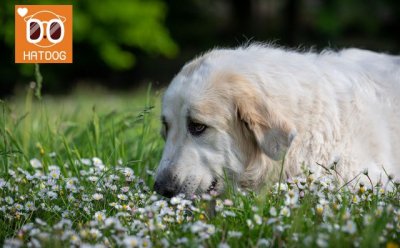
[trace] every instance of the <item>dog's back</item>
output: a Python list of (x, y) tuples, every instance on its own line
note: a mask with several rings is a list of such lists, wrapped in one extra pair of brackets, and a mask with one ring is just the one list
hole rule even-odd
[(288, 163), (297, 164), (304, 162), (319, 171), (324, 171), (315, 164), (317, 163), (327, 164), (333, 162), (333, 158), (339, 158), (341, 173), (348, 176), (348, 179), (364, 169), (368, 169), (375, 182), (381, 179), (387, 181), (386, 171), (400, 179), (400, 100), (400, 56), (395, 56), (358, 49), (345, 49), (338, 52), (327, 50), (321, 53), (306, 52), (302, 53), (269, 47), (256, 46), (251, 47), (239, 51), (243, 56), (245, 61), (252, 57), (262, 65), (252, 65), (248, 70), (259, 74), (261, 83), (272, 99), (280, 105), (279, 109), (284, 111), (288, 118), (295, 122), (299, 132), (293, 143), (289, 149), (287, 159)]
[[(348, 99), (353, 105), (353, 109), (349, 111), (348, 107), (342, 109), (343, 113), (347, 111), (347, 122), (344, 128), (348, 128), (347, 134), (350, 139), (350, 143), (346, 148), (350, 151), (342, 151), (350, 156), (355, 154), (359, 156), (356, 162), (359, 167), (363, 166), (371, 171), (375, 171), (374, 175), (380, 175), (385, 182), (387, 177), (381, 167), (382, 167), (390, 174), (395, 174), (399, 179), (400, 175), (400, 154), (398, 151), (400, 148), (400, 56), (396, 56), (390, 55), (352, 48), (343, 50), (337, 53), (331, 53), (326, 55), (333, 57), (338, 56), (337, 64), (333, 67), (343, 68), (342, 72), (347, 70), (339, 63), (346, 63), (349, 67), (346, 76), (351, 83), (352, 95), (352, 99)], [(337, 72), (333, 72), (332, 78), (336, 77)]]

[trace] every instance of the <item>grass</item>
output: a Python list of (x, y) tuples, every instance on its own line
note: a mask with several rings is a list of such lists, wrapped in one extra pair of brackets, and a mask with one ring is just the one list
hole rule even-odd
[(78, 92), (66, 97), (54, 97), (44, 96), (40, 101), (34, 98), (35, 88), (30, 88), (25, 98), (16, 98), (0, 104), (0, 226), (0, 244), (7, 246), (64, 247), (100, 244), (104, 246), (139, 247), (181, 246), (188, 247), (399, 247), (400, 233), (400, 198), (399, 185), (391, 181), (393, 190), (388, 190), (387, 185), (380, 186), (358, 185), (354, 187), (335, 184), (333, 177), (316, 178), (307, 171), (304, 175), (265, 189), (260, 193), (246, 192), (231, 186), (223, 196), (205, 194), (192, 199), (174, 198), (165, 200), (152, 192), (153, 175), (161, 155), (163, 143), (158, 134), (159, 124), (159, 93), (147, 89), (134, 94), (122, 94)]

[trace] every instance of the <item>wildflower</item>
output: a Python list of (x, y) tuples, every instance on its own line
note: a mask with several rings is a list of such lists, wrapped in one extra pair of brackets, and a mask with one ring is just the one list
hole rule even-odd
[(25, 203), (25, 209), (28, 211), (34, 211), (36, 209), (34, 203), (31, 201), (29, 201)]
[(110, 227), (115, 225), (115, 224), (119, 222), (117, 218), (107, 217), (109, 218), (106, 218), (104, 222), (106, 227)]
[(351, 215), (350, 210), (349, 209), (345, 209), (347, 210), (342, 214), (342, 218), (343, 220), (347, 220), (350, 219)]
[(209, 191), (209, 194), (210, 196), (215, 198), (216, 197), (219, 195), (218, 191), (217, 191), (213, 189), (214, 190)]
[(66, 180), (66, 188), (69, 189), (76, 189), (75, 183), (78, 181), (77, 178), (70, 178)]
[(96, 212), (94, 216), (97, 221), (102, 222), (106, 219), (106, 216), (103, 212), (99, 211), (97, 212)]
[(15, 178), (16, 176), (16, 172), (13, 170), (9, 170), (8, 173), (11, 177)]
[(204, 231), (209, 234), (211, 234), (215, 233), (215, 227), (213, 225), (209, 225), (204, 223), (200, 221), (198, 221), (190, 225), (190, 228), (191, 232), (195, 234), (195, 233), (199, 233), (203, 231)]
[(368, 169), (366, 168), (361, 172), (365, 175), (368, 176)]
[(113, 184), (108, 184), (106, 185), (110, 190), (115, 191), (117, 191), (118, 188), (117, 185)]
[(73, 244), (78, 244), (80, 243), (80, 239), (78, 235), (74, 234), (73, 233), (70, 237), (70, 242)]
[(21, 204), (17, 203), (13, 205), (15, 206), (14, 207), (17, 211), (21, 211), (23, 208), (23, 206)]
[(375, 211), (375, 215), (379, 217), (380, 216), (382, 215), (384, 209), (383, 206), (379, 205)]
[(9, 197), (11, 196), (6, 196), (5, 199), (4, 199), (7, 204), (12, 205), (14, 202), (13, 198)]
[(108, 176), (110, 177), (108, 177), (110, 181), (118, 181), (120, 178), (118, 175), (112, 174), (110, 175)]
[(50, 172), (50, 174), (49, 174), (51, 179), (59, 179), (60, 174), (60, 170), (56, 169), (52, 170)]
[(31, 166), (35, 169), (39, 169), (43, 167), (41, 161), (35, 158), (33, 159), (31, 159), (30, 162)]
[(0, 178), (0, 189), (4, 189), (2, 188), (6, 185), (6, 181), (2, 178)]
[(394, 211), (394, 208), (392, 204), (388, 204), (386, 208), (386, 210), (389, 214), (390, 213)]
[(296, 242), (298, 242), (299, 238), (299, 237), (298, 233), (293, 233), (292, 236), (292, 240)]
[(275, 192), (279, 189), (280, 191), (284, 192), (288, 190), (288, 185), (285, 183), (278, 183), (274, 186)]
[(236, 214), (234, 212), (227, 210), (226, 210), (222, 212), (222, 216), (226, 217), (227, 216), (232, 217), (236, 217)]
[(153, 195), (150, 196), (149, 200), (154, 202), (158, 200), (158, 196), (153, 194)]
[(393, 211), (395, 215), (395, 217), (397, 220), (395, 221), (400, 222), (400, 209), (394, 209), (394, 211)]
[(52, 208), (54, 212), (61, 212), (62, 209), (57, 205), (54, 205)]
[(46, 226), (48, 224), (39, 218), (36, 218), (35, 221), (36, 223), (42, 226)]
[(76, 199), (73, 195), (74, 194), (69, 194), (67, 198), (69, 202), (73, 202), (77, 200)]
[(242, 237), (243, 233), (239, 231), (228, 231), (228, 238), (238, 238)]
[(176, 242), (178, 245), (181, 244), (187, 244), (189, 242), (188, 238), (184, 237), (182, 238), (180, 238), (176, 240)]
[(386, 225), (386, 229), (391, 230), (395, 229), (394, 228), (394, 225), (391, 223), (387, 223)]
[(255, 226), (254, 225), (252, 221), (253, 220), (247, 219), (246, 222), (248, 227), (251, 229)]
[(290, 215), (290, 209), (289, 208), (285, 206), (285, 207), (282, 208), (280, 212), (281, 215), (287, 217), (291, 216)]
[(82, 164), (90, 166), (91, 164), (92, 166), (92, 161), (91, 160), (86, 158), (82, 158), (81, 161)]
[(88, 180), (92, 182), (96, 182), (98, 179), (99, 178), (95, 176), (92, 176), (88, 177)]
[(223, 204), (226, 206), (233, 206), (233, 201), (229, 199), (225, 199)]
[(271, 244), (269, 240), (264, 238), (260, 238), (262, 239), (259, 239), (257, 243), (257, 247), (270, 247)]
[(363, 219), (363, 224), (367, 226), (370, 225), (373, 220), (373, 217), (370, 215), (365, 215)]
[(12, 238), (10, 239), (6, 239), (4, 242), (4, 247), (23, 247), (23, 243), (22, 240), (16, 238)]
[(93, 159), (92, 157), (93, 165), (98, 166), (104, 165), (103, 164), (103, 163), (101, 159), (96, 157), (94, 157)]
[(342, 231), (350, 234), (354, 234), (357, 230), (356, 224), (352, 220), (348, 220), (345, 225), (345, 226), (342, 227)]
[(129, 205), (123, 204), (121, 207), (122, 210), (125, 211), (130, 211), (131, 209)]
[(360, 183), (359, 193), (363, 194), (366, 190), (365, 186), (363, 186), (365, 185)]
[(293, 206), (297, 204), (299, 197), (298, 193), (296, 193), (292, 190), (289, 190), (287, 195), (286, 196), (285, 201), (285, 205), (289, 206)]
[(307, 181), (310, 185), (314, 180), (314, 178), (312, 174), (311, 174), (307, 177)]
[(354, 195), (353, 194), (352, 201), (354, 204), (358, 204), (360, 201), (360, 197), (358, 195)]
[(323, 205), (319, 204), (317, 204), (316, 209), (316, 213), (321, 216), (323, 213), (324, 209)]
[(160, 201), (157, 201), (154, 203), (154, 207), (155, 205), (156, 207), (161, 209), (167, 207), (168, 205), (166, 201), (164, 200), (159, 200)]
[(47, 154), (49, 155), (48, 156), (52, 158), (56, 157), (57, 156), (56, 152), (51, 152)]
[(128, 198), (125, 194), (118, 194), (117, 197), (121, 200), (125, 201), (129, 199)]
[(218, 248), (230, 248), (230, 246), (226, 243), (220, 243), (218, 246)]
[(101, 237), (102, 237), (102, 233), (100, 232), (101, 231), (95, 228), (91, 228), (93, 229), (90, 229), (89, 233), (90, 235), (93, 239), (97, 239)]
[(277, 216), (277, 211), (275, 207), (273, 206), (272, 206), (269, 211), (270, 215), (274, 217)]
[(127, 180), (131, 181), (134, 177), (134, 171), (130, 168), (126, 167), (123, 169), (123, 173)]
[(180, 203), (181, 201), (182, 200), (178, 197), (172, 197), (170, 201), (170, 202), (172, 205), (176, 205)]
[(206, 225), (206, 231), (207, 233), (212, 235), (213, 234), (215, 233), (215, 226), (210, 224), (208, 225)]
[(206, 201), (210, 201), (212, 198), (213, 197), (209, 194), (203, 193), (205, 194), (202, 194), (201, 198)]
[(184, 218), (184, 216), (180, 214), (176, 215), (176, 223), (181, 224), (183, 222)]
[(73, 216), (74, 214), (73, 213), (75, 212), (71, 212), (67, 210), (66, 210), (62, 212), (62, 216), (63, 218), (67, 218)]
[(219, 212), (223, 210), (224, 206), (222, 200), (218, 199), (217, 199), (215, 203), (215, 211)]
[(103, 199), (103, 195), (99, 193), (96, 193), (92, 195), (92, 197), (93, 199), (98, 201), (99, 200)]
[(320, 233), (318, 236), (316, 243), (317, 243), (318, 247), (328, 247), (328, 245), (329, 245), (327, 241), (328, 237), (327, 238), (326, 234), (324, 234)]
[(129, 191), (129, 187), (125, 187), (127, 186), (121, 188), (121, 192), (125, 193)]
[(256, 213), (253, 217), (255, 222), (257, 225), (261, 225), (262, 223), (262, 218), (257, 214)]
[(295, 181), (296, 183), (298, 188), (302, 190), (305, 189), (306, 183), (306, 179), (302, 178), (296, 178)]

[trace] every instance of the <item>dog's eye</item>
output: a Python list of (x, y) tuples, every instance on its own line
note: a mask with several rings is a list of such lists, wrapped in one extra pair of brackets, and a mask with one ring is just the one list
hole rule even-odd
[(206, 130), (207, 126), (203, 124), (198, 123), (191, 121), (189, 121), (188, 126), (188, 131), (194, 136), (198, 136), (200, 135)]
[(168, 133), (168, 125), (167, 123), (163, 121), (162, 123), (161, 134), (161, 135), (163, 138), (165, 140)]

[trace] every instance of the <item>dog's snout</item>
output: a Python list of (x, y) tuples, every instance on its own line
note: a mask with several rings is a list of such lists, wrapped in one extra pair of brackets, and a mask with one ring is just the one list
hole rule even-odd
[(159, 194), (166, 197), (170, 198), (172, 197), (176, 194), (173, 188), (167, 186), (157, 181), (156, 181), (154, 185), (154, 190)]
[(178, 194), (179, 193), (177, 189), (178, 189), (174, 181), (174, 178), (170, 172), (166, 172), (158, 176), (154, 184), (154, 191), (163, 196), (170, 198)]

